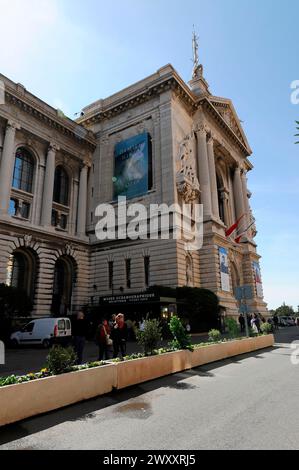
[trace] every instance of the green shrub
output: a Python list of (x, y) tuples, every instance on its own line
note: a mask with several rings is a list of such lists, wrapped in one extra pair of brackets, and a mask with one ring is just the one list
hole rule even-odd
[(261, 330), (264, 335), (266, 335), (272, 333), (272, 325), (267, 322), (266, 323), (262, 323), (261, 326)]
[(156, 318), (151, 320), (146, 320), (145, 322), (144, 331), (137, 331), (137, 339), (138, 343), (142, 346), (145, 355), (152, 355), (154, 351), (157, 347), (162, 337), (162, 329), (158, 320)]
[(228, 329), (228, 331), (229, 337), (234, 338), (236, 338), (239, 334), (239, 328), (238, 324), (236, 320), (232, 318), (226, 318), (225, 320), (225, 324)]
[(184, 349), (193, 350), (193, 347), (191, 343), (191, 336), (187, 334), (185, 329), (181, 321), (177, 316), (173, 316), (170, 321), (169, 326), (169, 327), (174, 339), (171, 343), (171, 346), (175, 349)]
[(213, 329), (209, 331), (209, 338), (208, 336), (209, 341), (213, 342), (217, 342), (221, 341), (222, 336), (221, 335), (220, 331), (216, 329)]
[(60, 346), (54, 346), (50, 351), (47, 357), (46, 365), (47, 363), (47, 368), (52, 375), (56, 375), (71, 371), (73, 366), (76, 364), (77, 358), (75, 351), (72, 347), (64, 348)]

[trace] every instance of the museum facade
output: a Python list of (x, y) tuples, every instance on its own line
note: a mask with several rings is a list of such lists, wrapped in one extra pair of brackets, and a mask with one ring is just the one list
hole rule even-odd
[[(213, 96), (203, 76), (202, 66), (196, 64), (191, 81), (186, 85), (171, 65), (165, 66), (152, 75), (116, 94), (87, 106), (77, 121), (69, 119), (31, 94), (22, 86), (0, 75), (4, 98), (0, 108), (0, 282), (24, 288), (33, 301), (35, 316), (73, 313), (84, 305), (111, 304), (119, 308), (127, 302), (138, 306), (141, 301), (150, 301), (151, 286), (187, 286), (207, 288), (216, 293), (227, 315), (237, 315), (242, 304), (240, 292), (247, 292), (247, 308), (252, 312), (266, 313), (255, 237), (256, 230), (250, 206), (250, 192), (247, 187), (247, 174), (253, 167), (249, 160), (251, 150), (231, 100)], [(187, 250), (184, 240), (156, 238), (99, 240), (97, 236), (98, 206), (106, 202), (115, 208), (119, 196), (125, 196), (128, 203), (138, 203), (148, 208), (153, 204), (192, 204), (203, 204), (203, 246), (197, 250)]]

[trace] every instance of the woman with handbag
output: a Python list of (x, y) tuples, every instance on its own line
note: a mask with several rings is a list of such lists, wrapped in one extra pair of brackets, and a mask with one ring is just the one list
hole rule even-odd
[(108, 360), (109, 358), (109, 351), (112, 345), (112, 341), (110, 338), (110, 334), (111, 332), (109, 324), (105, 318), (99, 325), (97, 329), (96, 336), (96, 344), (98, 345), (99, 349), (99, 359), (100, 361), (104, 359)]

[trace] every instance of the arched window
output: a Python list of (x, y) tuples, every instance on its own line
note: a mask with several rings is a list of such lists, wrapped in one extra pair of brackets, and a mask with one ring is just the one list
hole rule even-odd
[(75, 281), (76, 281), (76, 266), (75, 262), (72, 257), (66, 256), (62, 256), (56, 261), (54, 271), (54, 282), (53, 291), (52, 306), (51, 311), (56, 315), (64, 315), (68, 314), (71, 310), (72, 298), (72, 293)]
[(63, 167), (61, 166), (57, 166), (55, 171), (54, 188), (53, 198), (54, 202), (65, 205), (68, 205), (69, 191), (69, 179), (67, 173)]
[(24, 290), (33, 302), (34, 296), (35, 286), (37, 274), (37, 259), (35, 253), (28, 249), (17, 249), (12, 255), (9, 260), (7, 271), (8, 276), (7, 280), (7, 284), (13, 287)]
[(34, 160), (30, 152), (25, 148), (22, 147), (17, 150), (15, 158), (15, 163), (14, 167), (13, 180), (12, 184), (13, 188), (19, 189), (27, 192), (32, 193), (33, 178), (34, 166)]

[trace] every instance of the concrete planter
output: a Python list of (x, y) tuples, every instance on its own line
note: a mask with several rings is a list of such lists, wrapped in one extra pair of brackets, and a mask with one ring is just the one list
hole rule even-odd
[(120, 389), (140, 383), (178, 372), (187, 369), (189, 364), (188, 355), (188, 351), (177, 351), (159, 355), (115, 363), (117, 370), (117, 388)]
[(194, 350), (194, 352), (186, 351), (177, 351), (149, 357), (116, 363), (111, 363), (107, 365), (32, 381), (14, 385), (0, 387), (0, 426), (15, 422), (30, 417), (111, 392), (113, 388), (120, 389), (165, 376), (198, 366), (241, 354), (273, 346), (274, 342), (273, 334), (254, 338), (250, 338), (205, 346)]
[(189, 353), (189, 365), (191, 368), (225, 359), (231, 357), (261, 349), (273, 346), (274, 344), (274, 335), (268, 335), (231, 341), (202, 347), (196, 349), (192, 352)]
[(33, 416), (53, 410), (110, 392), (116, 384), (116, 368), (112, 365), (106, 365), (98, 367), (31, 381), (19, 384), (0, 387), (0, 426), (18, 421)]

